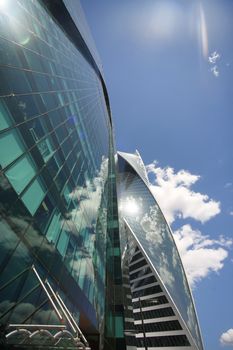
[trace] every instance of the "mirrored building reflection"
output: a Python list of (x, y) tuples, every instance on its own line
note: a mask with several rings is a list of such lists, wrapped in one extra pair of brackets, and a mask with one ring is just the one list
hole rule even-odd
[(163, 214), (149, 188), (149, 181), (146, 174), (145, 167), (138, 152), (131, 154), (118, 152), (117, 160), (118, 172), (118, 195), (121, 235), (122, 251), (124, 251), (123, 266), (128, 266), (128, 278), (132, 297), (133, 311), (132, 325), (135, 329), (137, 348), (150, 349), (178, 347), (188, 349), (203, 349), (197, 318), (191, 294), (179, 254), (170, 229)]
[[(46, 348), (59, 346), (82, 347), (96, 349), (113, 349), (115, 345), (115, 310), (108, 312), (108, 305), (115, 305), (114, 300), (109, 303), (106, 294), (106, 249), (109, 238), (108, 229), (109, 204), (112, 200), (109, 191), (109, 156), (112, 151), (112, 120), (107, 93), (101, 70), (101, 65), (85, 21), (79, 1), (8, 0), (0, 2), (0, 168), (1, 203), (0, 208), (1, 221), (0, 240), (0, 318), (2, 343), (11, 348), (19, 343), (23, 346), (43, 344)], [(110, 342), (105, 335), (110, 321), (113, 329)], [(111, 321), (106, 320), (105, 313), (110, 314)]]

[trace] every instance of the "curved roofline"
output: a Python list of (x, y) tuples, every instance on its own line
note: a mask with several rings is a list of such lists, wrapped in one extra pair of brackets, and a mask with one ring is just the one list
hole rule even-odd
[[(192, 303), (194, 308), (195, 314), (197, 321), (199, 334), (200, 334), (202, 349), (204, 349), (203, 345), (203, 341), (199, 323), (199, 320), (197, 314), (194, 300), (191, 289), (189, 285), (188, 278), (187, 280), (186, 274), (181, 257), (174, 238), (173, 233), (173, 232), (162, 211), (160, 206), (151, 190), (148, 185), (140, 175), (136, 169), (133, 164), (131, 164), (128, 160), (124, 158), (124, 153), (129, 155), (133, 155), (137, 156), (137, 153), (135, 154), (123, 152), (117, 152), (126, 162), (130, 164), (130, 165), (134, 170), (146, 186), (158, 206), (167, 225), (171, 234), (173, 242), (175, 246), (180, 260), (182, 269), (184, 273), (185, 278), (188, 288), (191, 298)], [(162, 282), (167, 292), (174, 304), (175, 306), (176, 304), (170, 294), (163, 282)], [(187, 326), (187, 328), (197, 348), (199, 348), (196, 343), (196, 342), (193, 338), (191, 332)], [(176, 308), (180, 316), (184, 323), (185, 324), (186, 324), (180, 312), (176, 306)], [(145, 165), (138, 151), (137, 151), (141, 159), (144, 166), (146, 172), (146, 170)], [(130, 228), (131, 228), (128, 223), (127, 223)], [(157, 271), (155, 267), (153, 268)]]

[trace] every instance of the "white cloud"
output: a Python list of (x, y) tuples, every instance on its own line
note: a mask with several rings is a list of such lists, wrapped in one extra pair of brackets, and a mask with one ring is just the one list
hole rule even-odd
[(195, 192), (190, 188), (200, 179), (200, 175), (194, 175), (185, 170), (181, 170), (175, 173), (173, 168), (169, 167), (164, 168), (158, 167), (156, 161), (146, 167), (148, 174), (151, 173), (156, 177), (150, 187), (151, 190), (162, 209), (165, 216), (169, 223), (172, 223), (176, 217), (187, 219), (188, 217), (202, 222), (203, 223), (214, 217), (216, 215), (220, 213), (220, 203), (210, 198), (205, 194)]
[(211, 54), (208, 58), (209, 63), (214, 64), (215, 64), (218, 59), (220, 58), (220, 54), (218, 53), (216, 52), (218, 51), (215, 51), (212, 53)]
[(65, 225), (68, 225), (67, 230), (69, 230), (75, 234), (78, 234), (78, 230), (85, 227), (93, 227), (96, 223), (97, 214), (100, 206), (102, 195), (104, 189), (104, 185), (107, 177), (108, 163), (108, 159), (102, 159), (101, 167), (96, 177), (91, 181), (86, 181), (85, 186), (75, 188), (69, 196), (71, 198), (78, 201), (79, 205), (78, 210), (74, 209), (70, 212), (66, 214), (69, 218), (64, 221)]
[(158, 207), (155, 205), (149, 209), (151, 210), (143, 216), (140, 223), (146, 235), (146, 239), (150, 242), (151, 242), (151, 248), (152, 248), (151, 252), (153, 255), (153, 247), (155, 244), (158, 245), (162, 244), (165, 239), (164, 231), (162, 227), (164, 225), (163, 221), (161, 221), (159, 212)]
[(229, 214), (232, 216), (233, 216), (233, 212), (232, 210)]
[(219, 68), (217, 64), (216, 63), (220, 58), (221, 57), (219, 53), (217, 51), (213, 51), (215, 52), (212, 52), (210, 56), (208, 58), (208, 62), (213, 65), (211, 69), (210, 70), (216, 78), (217, 77), (219, 76)]
[(203, 235), (199, 230), (195, 230), (189, 225), (185, 225), (181, 227), (181, 228), (174, 232), (174, 237), (184, 265), (189, 282), (191, 287), (195, 287), (196, 283), (206, 277), (213, 272), (217, 272), (222, 269), (224, 265), (223, 262), (228, 256), (227, 248), (230, 248), (233, 242), (231, 239), (228, 239), (221, 236), (217, 239), (210, 239), (208, 235)]
[(160, 262), (157, 267), (159, 272), (159, 275), (162, 276), (163, 281), (166, 286), (168, 285), (171, 289), (173, 287), (175, 280), (174, 276), (171, 270), (170, 269), (168, 258), (164, 252), (162, 252), (160, 258), (159, 257)]
[(217, 65), (215, 65), (215, 66), (211, 68), (211, 71), (215, 77), (218, 77), (219, 75), (219, 71)]
[(222, 345), (229, 346), (233, 346), (233, 329), (230, 329), (228, 330), (224, 333), (222, 334), (220, 338), (220, 342)]
[[(21, 302), (14, 310), (14, 323), (20, 323), (28, 316), (33, 313), (36, 309), (35, 305), (30, 303), (31, 302)], [(44, 324), (48, 318), (49, 316), (51, 324), (57, 324), (58, 322), (58, 318), (55, 312), (51, 312), (51, 309), (44, 310), (42, 309), (36, 312), (33, 317), (34, 317), (33, 321), (37, 324)], [(15, 303), (10, 301), (11, 300), (5, 300), (0, 303), (0, 309), (1, 313), (4, 313), (7, 309), (8, 311), (11, 307), (15, 306)]]

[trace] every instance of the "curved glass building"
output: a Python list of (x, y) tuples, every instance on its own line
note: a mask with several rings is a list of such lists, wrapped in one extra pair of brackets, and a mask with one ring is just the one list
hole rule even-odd
[(85, 21), (79, 0), (0, 0), (0, 245), (0, 349), (132, 350), (137, 348), (152, 349), (178, 347), (202, 350), (201, 340), (192, 299), (181, 262), (169, 228), (154, 198), (150, 192), (144, 165), (139, 155), (134, 155), (119, 153), (117, 168), (115, 164), (115, 151), (110, 106), (99, 57)]
[(121, 224), (121, 240), (123, 256), (122, 262), (125, 269), (128, 264), (128, 271), (130, 288), (133, 305), (133, 316), (130, 329), (134, 325), (136, 336), (136, 347), (145, 349), (170, 348), (176, 347), (199, 350), (203, 349), (201, 337), (192, 297), (179, 254), (170, 229), (163, 214), (149, 188), (149, 183), (144, 165), (139, 154), (118, 153), (117, 161), (118, 165), (118, 192), (119, 212)]
[[(105, 345), (105, 333), (112, 339), (105, 347), (112, 349), (114, 337), (114, 316), (108, 309), (108, 295), (106, 298), (106, 261), (108, 206), (112, 199), (108, 193), (109, 165), (109, 155), (112, 150), (112, 133), (111, 116), (108, 99), (99, 61), (82, 13), (79, 1), (67, 0), (9, 0), (0, 2), (0, 168), (0, 300), (1, 350), (5, 346), (11, 349), (19, 344), (23, 347), (43, 345), (46, 349), (63, 346), (102, 349)], [(106, 313), (111, 315), (109, 323), (105, 318)]]

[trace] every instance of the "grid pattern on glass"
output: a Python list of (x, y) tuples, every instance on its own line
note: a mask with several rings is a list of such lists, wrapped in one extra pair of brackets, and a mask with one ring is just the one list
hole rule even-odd
[[(87, 302), (95, 306), (97, 289), (99, 290), (98, 303), (102, 308), (96, 308), (98, 317), (103, 313), (104, 289), (104, 244), (106, 233), (106, 214), (107, 200), (104, 189), (108, 172), (107, 161), (109, 150), (109, 117), (100, 79), (92, 67), (85, 59), (80, 50), (71, 42), (62, 28), (58, 26), (41, 2), (32, 0), (8, 0), (0, 9), (0, 73), (2, 78), (0, 88), (0, 183), (4, 205), (1, 212), (8, 216), (11, 227), (18, 230), (30, 248), (32, 254), (56, 275), (57, 280), (61, 283), (67, 272), (87, 297)], [(15, 252), (7, 247), (6, 255), (10, 256)]]

